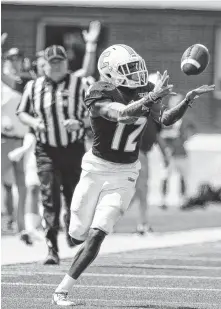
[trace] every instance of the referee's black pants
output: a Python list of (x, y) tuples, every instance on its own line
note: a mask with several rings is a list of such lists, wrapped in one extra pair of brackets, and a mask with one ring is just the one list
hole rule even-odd
[(85, 152), (85, 147), (83, 142), (76, 142), (65, 147), (53, 147), (39, 143), (36, 146), (36, 154), (38, 173), (40, 181), (40, 185), (42, 200), (44, 211), (43, 215), (44, 223), (44, 227), (46, 234), (46, 240), (49, 247), (58, 252), (57, 237), (59, 229), (59, 220), (61, 205), (61, 192), (60, 188), (63, 187), (63, 194), (65, 199), (66, 211), (66, 218), (65, 223), (66, 227), (66, 231), (68, 231), (70, 220), (70, 207), (73, 193), (76, 186), (79, 181), (81, 172), (81, 164), (82, 158)]

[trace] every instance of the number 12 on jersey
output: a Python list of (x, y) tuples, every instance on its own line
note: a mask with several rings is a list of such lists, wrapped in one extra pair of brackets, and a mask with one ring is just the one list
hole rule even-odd
[[(135, 141), (136, 139), (142, 131), (147, 121), (147, 118), (145, 117), (141, 117), (133, 124), (137, 126), (128, 136), (125, 146), (124, 151), (127, 152), (133, 152), (136, 148), (137, 142)], [(114, 150), (119, 150), (120, 145), (124, 130), (127, 124), (122, 123), (118, 123), (115, 132), (112, 142), (111, 148)]]

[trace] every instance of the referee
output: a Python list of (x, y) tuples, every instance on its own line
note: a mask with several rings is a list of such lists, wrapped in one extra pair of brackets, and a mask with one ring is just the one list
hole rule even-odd
[[(87, 115), (87, 111), (82, 102), (81, 96), (82, 90), (82, 78), (77, 72), (73, 73), (68, 72), (68, 63), (66, 51), (62, 46), (54, 45), (49, 47), (45, 51), (45, 76), (40, 77), (35, 80), (28, 83), (24, 91), (23, 96), (17, 110), (17, 113), (21, 121), (34, 129), (36, 133), (37, 144), (36, 147), (36, 155), (39, 179), (40, 179), (42, 200), (44, 211), (43, 216), (45, 225), (46, 237), (49, 252), (44, 264), (59, 264), (58, 245), (57, 238), (59, 227), (59, 218), (61, 205), (60, 198), (60, 187), (62, 186), (67, 210), (65, 223), (68, 243), (71, 246), (70, 238), (68, 232), (70, 217), (70, 206), (73, 192), (79, 180), (81, 169), (81, 161), (85, 151), (84, 139), (86, 127), (90, 125)], [(89, 58), (95, 57), (96, 44), (92, 42), (86, 45), (86, 53), (92, 54)]]

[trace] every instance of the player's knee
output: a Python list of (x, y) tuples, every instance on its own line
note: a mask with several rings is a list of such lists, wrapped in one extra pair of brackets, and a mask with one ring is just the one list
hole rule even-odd
[(79, 245), (83, 243), (84, 241), (83, 240), (79, 240), (74, 238), (71, 236), (70, 235), (72, 243), (75, 245)]
[(93, 228), (94, 229), (90, 229), (89, 232), (87, 240), (88, 245), (93, 247), (94, 246), (100, 246), (104, 239), (107, 234), (103, 231), (102, 230)]
[(85, 239), (86, 238), (85, 235), (87, 235), (87, 229), (84, 228), (84, 226), (75, 223), (75, 225), (72, 224), (72, 219), (69, 226), (69, 234), (73, 240), (76, 244), (82, 243)]

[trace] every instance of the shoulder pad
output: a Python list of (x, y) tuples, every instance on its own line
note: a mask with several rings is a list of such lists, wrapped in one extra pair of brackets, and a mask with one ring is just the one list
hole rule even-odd
[(91, 88), (91, 90), (96, 90), (100, 91), (107, 92), (113, 91), (116, 87), (112, 84), (107, 82), (101, 81), (97, 81), (99, 82), (95, 82)]
[(112, 98), (112, 93), (114, 89), (115, 91), (115, 86), (109, 83), (101, 81), (98, 81), (89, 87), (86, 93), (85, 99), (85, 103), (87, 107), (89, 107), (94, 103), (97, 101), (106, 99), (110, 100), (114, 100)]

